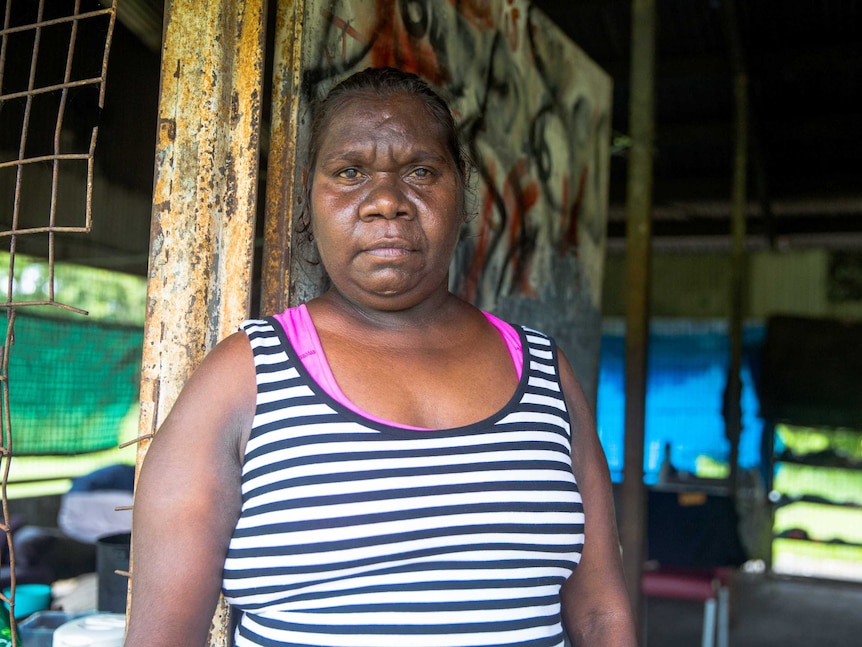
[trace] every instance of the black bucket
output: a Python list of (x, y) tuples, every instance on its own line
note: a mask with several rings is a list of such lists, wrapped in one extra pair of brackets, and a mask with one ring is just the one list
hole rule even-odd
[(129, 580), (127, 576), (118, 574), (114, 571), (129, 572), (131, 533), (123, 533), (101, 537), (96, 541), (96, 563), (98, 586), (98, 611), (124, 614), (126, 610), (128, 584)]

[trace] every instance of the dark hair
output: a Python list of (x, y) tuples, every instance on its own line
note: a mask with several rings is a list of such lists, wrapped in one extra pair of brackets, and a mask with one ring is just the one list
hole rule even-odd
[(303, 190), (303, 212), (300, 224), (301, 231), (310, 228), (309, 215), (312, 178), (316, 165), (321, 142), (335, 113), (351, 100), (370, 97), (389, 98), (404, 94), (414, 96), (422, 101), (429, 116), (442, 128), (446, 138), (446, 144), (457, 170), (462, 215), (466, 215), (466, 196), (469, 164), (468, 159), (459, 141), (455, 122), (448, 104), (429, 84), (415, 74), (390, 67), (378, 68), (367, 68), (348, 77), (333, 87), (324, 98), (313, 104), (308, 149), (307, 172)]

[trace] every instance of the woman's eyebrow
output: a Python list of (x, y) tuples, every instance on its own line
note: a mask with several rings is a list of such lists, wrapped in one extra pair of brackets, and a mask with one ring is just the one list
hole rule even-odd
[(355, 162), (364, 160), (367, 156), (367, 153), (353, 149), (345, 149), (343, 150), (337, 150), (326, 156), (321, 158), (321, 162), (328, 163)]
[(438, 152), (431, 151), (427, 151), (423, 149), (419, 149), (411, 152), (409, 156), (411, 159), (424, 160), (430, 160), (444, 162), (448, 161), (448, 157)]

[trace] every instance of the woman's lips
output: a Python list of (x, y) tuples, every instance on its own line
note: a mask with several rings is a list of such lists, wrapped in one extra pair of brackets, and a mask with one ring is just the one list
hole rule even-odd
[(387, 258), (392, 258), (404, 256), (410, 253), (410, 250), (402, 248), (387, 248), (376, 248), (368, 250), (367, 253), (372, 256)]
[(403, 241), (388, 240), (386, 241), (380, 241), (372, 245), (365, 249), (366, 254), (383, 258), (395, 258), (408, 255), (414, 251), (412, 247), (407, 243)]

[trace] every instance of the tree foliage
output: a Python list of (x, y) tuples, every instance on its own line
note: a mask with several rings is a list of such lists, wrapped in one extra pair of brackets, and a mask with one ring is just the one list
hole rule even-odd
[[(10, 253), (0, 252), (0, 283), (5, 287), (7, 304), (41, 301), (50, 301), (86, 310), (93, 319), (126, 324), (143, 325), (146, 307), (146, 281), (140, 277), (113, 271), (66, 263), (56, 263), (52, 280), (49, 264), (43, 259), (16, 254), (12, 266)], [(73, 312), (52, 306), (33, 306), (54, 316), (81, 316)]]

